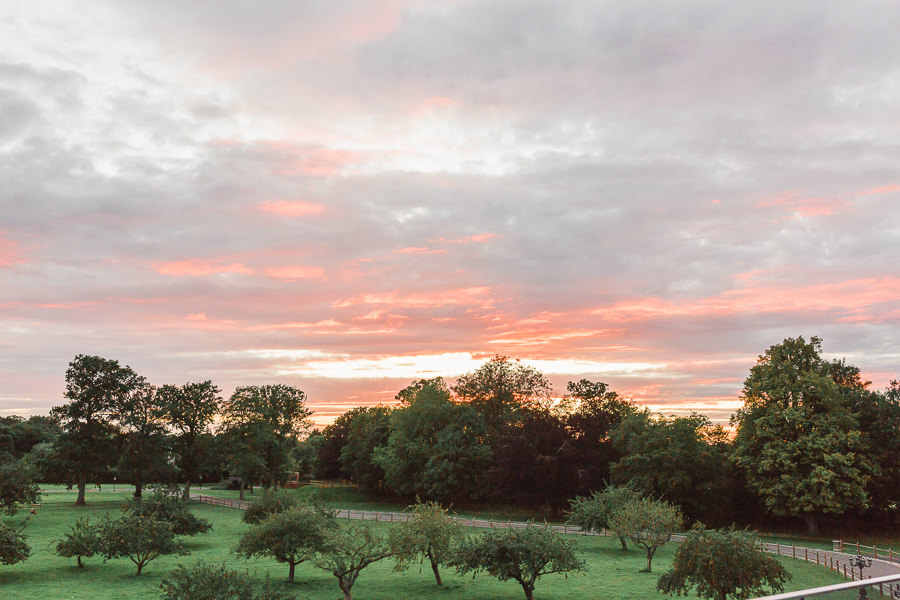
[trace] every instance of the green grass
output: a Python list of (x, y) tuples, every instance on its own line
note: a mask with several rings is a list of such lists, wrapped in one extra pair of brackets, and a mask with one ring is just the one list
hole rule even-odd
[[(28, 560), (12, 566), (0, 565), (0, 596), (25, 600), (65, 599), (118, 600), (157, 598), (162, 577), (179, 562), (189, 564), (201, 559), (211, 563), (226, 563), (232, 568), (248, 570), (261, 582), (267, 574), (301, 599), (333, 600), (341, 597), (334, 577), (307, 564), (298, 565), (295, 584), (281, 584), (287, 576), (287, 567), (270, 559), (242, 560), (229, 552), (247, 526), (240, 521), (241, 511), (220, 507), (200, 505), (194, 508), (198, 515), (211, 521), (214, 527), (211, 533), (186, 539), (191, 555), (180, 557), (164, 557), (149, 563), (141, 577), (135, 576), (135, 567), (127, 558), (105, 561), (97, 557), (86, 559), (84, 569), (78, 570), (74, 560), (55, 556), (55, 540), (63, 536), (78, 517), (88, 514), (94, 521), (107, 511), (90, 508), (43, 509), (30, 519), (25, 531), (33, 552)], [(646, 561), (641, 551), (620, 552), (616, 539), (592, 536), (574, 536), (589, 566), (587, 574), (545, 577), (538, 582), (535, 597), (546, 600), (565, 600), (585, 598), (663, 599), (654, 589), (658, 576), (670, 566), (676, 545), (664, 546), (653, 560), (654, 574), (640, 573)], [(414, 568), (404, 573), (394, 573), (392, 561), (384, 561), (365, 569), (353, 590), (354, 597), (363, 600), (404, 600), (410, 598), (433, 598), (441, 600), (513, 600), (525, 597), (515, 582), (500, 582), (486, 575), (460, 577), (449, 570), (444, 571), (445, 584), (441, 589), (435, 585), (429, 569)], [(785, 564), (795, 575), (788, 589), (800, 589), (839, 582), (841, 578), (814, 565), (783, 559)], [(25, 515), (20, 514), (13, 518), (3, 518), (6, 523), (19, 523)], [(385, 528), (391, 525), (381, 523), (374, 526)]]

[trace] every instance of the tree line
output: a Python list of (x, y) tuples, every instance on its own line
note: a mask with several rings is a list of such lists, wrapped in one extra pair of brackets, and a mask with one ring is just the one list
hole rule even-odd
[(608, 484), (628, 485), (642, 494), (678, 506), (689, 523), (700, 521), (712, 525), (761, 523), (774, 517), (801, 522), (813, 533), (826, 516), (888, 520), (900, 497), (900, 383), (894, 380), (885, 391), (873, 390), (854, 365), (821, 357), (821, 339), (787, 338), (761, 354), (743, 384), (741, 407), (732, 418), (732, 432), (697, 414), (678, 417), (656, 416), (598, 381), (569, 381), (565, 394), (555, 394), (543, 373), (508, 357), (497, 356), (450, 385), (441, 377), (414, 381), (396, 394), (397, 406), (354, 407), (322, 430), (311, 431), (305, 393), (287, 385), (241, 386), (226, 400), (211, 381), (157, 387), (115, 360), (79, 354), (66, 371), (66, 403), (53, 408), (49, 417), (0, 417), (0, 502), (8, 503), (18, 489), (19, 502), (34, 497), (28, 479), (77, 485), (82, 504), (87, 480), (133, 482), (137, 499), (148, 482), (180, 483), (186, 497), (193, 482), (231, 477), (242, 490), (246, 483), (277, 488), (294, 470), (309, 478), (348, 478), (367, 492), (461, 504), (486, 502), (547, 508), (560, 515), (569, 508), (570, 499), (604, 490)]
[(900, 499), (900, 385), (896, 380), (884, 391), (873, 390), (854, 365), (821, 357), (821, 339), (787, 338), (758, 357), (740, 392), (743, 405), (731, 419), (731, 431), (698, 414), (676, 417), (655, 415), (597, 381), (570, 381), (562, 398), (556, 398), (546, 377), (532, 368), (499, 355), (450, 386), (440, 377), (415, 381), (396, 395), (399, 406), (358, 407), (344, 414), (320, 432), (315, 431), (300, 444), (298, 465), (309, 476), (350, 478), (364, 489), (457, 503), (489, 501), (512, 505), (547, 506), (558, 513), (567, 509), (571, 498), (604, 489), (607, 484), (630, 485), (641, 493), (679, 506), (687, 519), (715, 525), (770, 522), (773, 517), (802, 522), (812, 534), (826, 516), (887, 520)]

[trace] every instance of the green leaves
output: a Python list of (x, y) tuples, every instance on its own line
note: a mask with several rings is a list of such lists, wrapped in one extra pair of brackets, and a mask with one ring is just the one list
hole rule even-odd
[(115, 521), (106, 515), (98, 525), (98, 532), (101, 542), (101, 552), (107, 558), (128, 557), (137, 567), (137, 575), (140, 575), (144, 566), (161, 555), (178, 554), (188, 554), (182, 542), (176, 538), (172, 525), (168, 522), (160, 521), (148, 516), (129, 511)]
[(554, 573), (564, 573), (584, 571), (586, 564), (576, 556), (575, 545), (571, 539), (567, 539), (546, 526), (530, 524), (524, 528), (502, 529), (492, 529), (480, 535), (467, 538), (459, 547), (451, 562), (459, 573), (486, 572), (501, 581), (514, 580), (520, 583), (527, 599), (531, 600), (536, 580), (542, 576)]
[(783, 583), (791, 577), (777, 559), (761, 551), (761, 544), (755, 533), (738, 530), (709, 530), (699, 526), (691, 530), (676, 552), (672, 568), (659, 579), (657, 589), (667, 594), (688, 595), (690, 589), (695, 588), (698, 596), (715, 600), (725, 600), (729, 598), (740, 600), (783, 590)]
[(306, 504), (291, 507), (281, 512), (271, 513), (250, 528), (241, 538), (234, 551), (237, 555), (249, 558), (253, 556), (269, 556), (289, 565), (289, 581), (293, 581), (294, 566), (310, 559), (317, 551), (321, 551), (325, 548), (327, 536), (338, 528), (333, 515), (329, 510)]
[(58, 556), (69, 558), (75, 556), (77, 559), (78, 568), (82, 568), (82, 557), (91, 557), (95, 554), (101, 551), (102, 546), (98, 534), (97, 528), (91, 526), (88, 518), (79, 518), (71, 528), (70, 532), (66, 534), (64, 539), (57, 541), (56, 552)]
[(20, 527), (16, 528), (11, 527), (0, 521), (0, 563), (11, 565), (25, 560), (30, 554), (30, 548), (26, 541), (26, 536), (21, 532), (24, 527), (24, 522)]

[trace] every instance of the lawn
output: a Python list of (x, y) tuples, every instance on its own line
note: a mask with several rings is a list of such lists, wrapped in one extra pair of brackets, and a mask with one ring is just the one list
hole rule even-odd
[[(108, 509), (80, 508), (43, 509), (29, 519), (26, 532), (33, 553), (25, 562), (10, 566), (0, 565), (0, 596), (21, 600), (76, 599), (141, 599), (158, 597), (160, 580), (178, 562), (191, 563), (201, 559), (211, 563), (227, 563), (230, 567), (250, 571), (260, 582), (269, 574), (299, 599), (332, 600), (342, 597), (334, 578), (327, 573), (305, 564), (298, 565), (295, 584), (283, 584), (288, 567), (269, 559), (243, 560), (231, 554), (231, 549), (247, 526), (240, 521), (241, 511), (220, 507), (201, 505), (195, 507), (196, 514), (213, 522), (213, 532), (186, 540), (191, 555), (179, 557), (163, 557), (149, 564), (141, 577), (135, 577), (135, 566), (127, 558), (103, 562), (102, 558), (85, 559), (85, 569), (77, 570), (74, 559), (63, 559), (54, 554), (55, 542), (79, 516), (87, 515), (96, 520)], [(589, 566), (588, 573), (568, 576), (548, 576), (538, 582), (535, 597), (546, 600), (601, 598), (632, 599), (665, 598), (654, 590), (657, 578), (670, 565), (675, 548), (674, 543), (662, 548), (654, 560), (654, 574), (639, 573), (646, 561), (640, 551), (621, 552), (615, 539), (593, 536), (575, 536)], [(392, 561), (382, 561), (365, 570), (353, 590), (355, 598), (362, 600), (404, 600), (410, 598), (431, 598), (451, 600), (513, 600), (525, 597), (515, 582), (500, 582), (486, 575), (458, 576), (446, 569), (444, 586), (440, 588), (434, 584), (430, 569), (413, 569), (404, 573), (394, 573)], [(813, 565), (783, 559), (795, 577), (788, 589), (799, 589), (839, 582), (839, 577)], [(21, 513), (12, 519), (4, 517), (6, 523), (19, 523), (25, 516)], [(106, 490), (88, 499), (106, 499)], [(384, 529), (391, 525), (382, 523), (373, 525)]]

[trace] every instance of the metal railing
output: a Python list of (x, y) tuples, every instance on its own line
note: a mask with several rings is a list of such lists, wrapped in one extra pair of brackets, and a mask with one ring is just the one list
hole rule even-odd
[[(886, 576), (849, 582), (814, 588), (783, 593), (756, 598), (755, 600), (801, 600), (812, 597), (821, 596), (854, 590), (864, 590), (870, 587), (875, 587), (877, 592), (888, 597), (896, 597), (893, 593), (896, 589), (892, 586), (900, 584), (900, 574)], [(860, 593), (860, 598), (866, 597), (868, 594)]]

